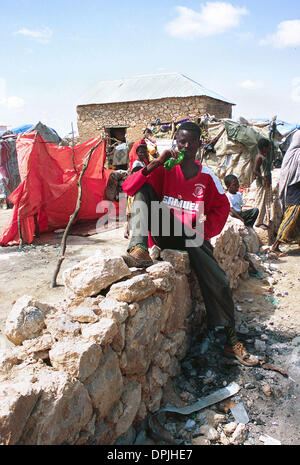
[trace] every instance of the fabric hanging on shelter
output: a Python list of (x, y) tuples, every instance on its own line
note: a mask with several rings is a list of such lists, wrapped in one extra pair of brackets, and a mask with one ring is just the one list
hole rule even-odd
[(112, 162), (114, 166), (123, 165), (124, 165), (128, 164), (128, 148), (126, 143), (123, 143), (115, 147), (112, 154), (113, 160)]
[[(27, 134), (19, 135), (16, 144), (21, 181), (19, 185), (10, 196), (9, 199), (14, 205), (11, 217), (0, 239), (0, 245), (14, 245), (19, 243), (18, 218), (20, 218), (22, 239), (24, 243), (31, 244), (34, 238), (36, 220), (40, 233), (64, 227), (68, 224), (69, 220), (75, 209), (78, 195), (78, 189), (77, 182), (86, 158), (90, 151), (100, 140), (95, 138), (74, 147), (59, 146), (46, 142), (39, 133), (34, 132)], [(82, 179), (82, 192), (81, 207), (75, 222), (100, 218), (104, 213), (103, 208), (99, 208), (99, 203), (103, 200), (106, 186), (111, 170), (104, 168), (105, 152), (105, 141), (102, 141), (92, 154), (88, 167)]]
[(257, 145), (262, 136), (252, 128), (232, 121), (225, 121), (225, 128), (229, 139), (242, 144), (247, 147), (253, 159), (254, 159), (258, 152)]
[[(235, 174), (239, 179), (240, 185), (244, 187), (249, 187), (254, 179), (253, 173), (254, 161), (258, 151), (257, 146), (258, 140), (263, 137), (270, 139), (270, 126), (268, 122), (239, 123), (228, 119), (210, 119), (205, 125), (208, 139), (212, 140), (221, 134), (214, 147), (215, 152), (202, 153), (201, 158), (202, 163), (214, 172), (216, 176), (222, 179), (229, 174)], [(277, 131), (275, 135), (275, 142), (277, 145), (281, 141), (282, 137)], [(225, 130), (222, 134), (223, 128)]]
[(7, 199), (13, 190), (19, 185), (20, 181), (16, 150), (15, 145), (15, 139), (11, 138), (0, 139), (0, 198)]

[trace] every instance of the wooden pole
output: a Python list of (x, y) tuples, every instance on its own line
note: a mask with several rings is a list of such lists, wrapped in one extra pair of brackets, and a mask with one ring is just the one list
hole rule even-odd
[(73, 123), (71, 123), (72, 135), (72, 157), (73, 167), (76, 174), (77, 174), (77, 171), (75, 161), (74, 143), (74, 134)]
[(19, 240), (19, 249), (21, 250), (23, 245), (23, 241), (21, 227), (21, 221), (19, 211), (18, 213), (18, 224)]
[(58, 261), (52, 280), (52, 288), (57, 287), (57, 277), (60, 270), (62, 264), (65, 258), (66, 244), (67, 237), (70, 229), (79, 212), (81, 206), (82, 188), (81, 182), (84, 174), (89, 164), (92, 155), (95, 150), (100, 144), (102, 142), (102, 138), (90, 151), (86, 158), (77, 182), (78, 188), (78, 194), (76, 207), (74, 213), (70, 217), (68, 224), (64, 232), (61, 243), (61, 255)]

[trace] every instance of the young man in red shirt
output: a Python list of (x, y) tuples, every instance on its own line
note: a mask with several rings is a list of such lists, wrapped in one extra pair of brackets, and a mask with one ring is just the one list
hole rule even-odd
[[(246, 366), (257, 365), (258, 359), (248, 354), (243, 344), (239, 342), (235, 332), (234, 311), (234, 302), (226, 273), (220, 268), (213, 255), (213, 248), (208, 240), (221, 232), (229, 215), (230, 205), (220, 182), (212, 172), (194, 159), (200, 146), (201, 131), (197, 124), (187, 121), (179, 127), (176, 138), (177, 150), (168, 150), (141, 170), (129, 176), (123, 184), (123, 192), (135, 197), (132, 207), (131, 236), (127, 255), (123, 257), (129, 266), (149, 266), (153, 263), (148, 252), (148, 230), (154, 242), (161, 248), (184, 250), (188, 252), (191, 264), (197, 275), (206, 308), (208, 327), (221, 326), (225, 328), (227, 339), (223, 355), (237, 359)], [(168, 171), (163, 164), (171, 158), (178, 159), (180, 154), (184, 154), (182, 162)]]

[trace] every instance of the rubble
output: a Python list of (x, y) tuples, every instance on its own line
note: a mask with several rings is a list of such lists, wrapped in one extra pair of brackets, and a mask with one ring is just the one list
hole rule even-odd
[[(185, 253), (169, 250), (162, 260), (143, 271), (127, 269), (125, 275), (95, 293), (95, 286), (86, 281), (86, 289), (68, 286), (66, 299), (54, 308), (28, 296), (15, 304), (21, 311), (15, 320), (9, 315), (9, 321), (18, 321), (18, 335), (15, 348), (0, 353), (0, 444), (119, 444), (148, 443), (222, 445), (257, 444), (259, 435), (265, 432), (265, 416), (270, 410), (276, 419), (276, 406), (280, 405), (283, 393), (291, 390), (290, 383), (296, 384), (289, 371), (296, 370), (300, 343), (295, 335), (290, 338), (295, 353), (284, 366), (284, 336), (278, 336), (278, 320), (274, 317), (264, 322), (260, 317), (263, 308), (247, 293), (235, 303), (238, 335), (264, 360), (256, 369), (238, 369), (234, 361), (224, 363), (216, 343), (222, 347), (222, 331), (215, 331), (207, 340), (199, 339), (204, 324), (202, 295), (197, 287)], [(220, 250), (230, 236), (227, 244), (231, 253), (247, 264), (245, 275), (237, 265), (230, 279), (233, 289), (249, 273), (250, 265), (263, 274), (256, 277), (265, 293), (265, 305), (273, 305), (277, 291), (287, 300), (289, 291), (275, 289), (281, 278), (280, 268), (266, 249), (254, 252), (246, 241), (245, 228), (231, 225), (231, 233), (220, 238), (215, 255), (225, 259)], [(242, 389), (231, 398), (231, 406), (221, 412), (221, 403), (204, 407), (202, 411), (190, 413), (184, 419), (174, 412), (165, 412), (160, 430), (154, 439), (145, 421), (158, 413), (165, 404), (164, 392), (171, 381), (179, 394), (182, 408), (188, 407), (218, 390), (229, 386), (232, 379), (238, 382)], [(31, 306), (40, 310), (38, 321), (42, 322), (24, 333), (22, 326)], [(244, 405), (249, 420), (246, 425), (232, 414), (239, 403)], [(195, 321), (199, 322), (198, 340), (194, 338), (193, 326)], [(266, 363), (265, 357), (273, 359), (277, 366)], [(162, 440), (163, 429), (169, 433)], [(279, 434), (270, 429), (269, 434)], [(98, 265), (102, 258), (97, 257)]]
[(7, 335), (17, 346), (1, 356), (0, 392), (4, 392), (0, 413), (0, 442), (7, 444), (111, 444), (128, 432), (136, 419), (143, 420), (146, 416), (159, 410), (163, 395), (163, 389), (169, 379), (180, 374), (180, 360), (185, 355), (187, 334), (190, 329), (186, 319), (193, 311), (188, 278), (186, 274), (190, 272), (189, 262), (185, 252), (167, 251), (164, 261), (157, 263), (133, 277), (131, 272), (121, 257), (106, 258), (99, 254), (64, 272), (67, 298), (55, 308), (37, 301), (29, 296), (21, 297), (15, 304), (7, 319)]
[(230, 287), (234, 289), (238, 287), (240, 280), (248, 276), (249, 264), (256, 259), (257, 255), (255, 255), (259, 250), (258, 238), (255, 232), (252, 228), (248, 228), (239, 220), (229, 216), (229, 217), (221, 233), (212, 239), (211, 242), (214, 248), (214, 256), (220, 266), (226, 273), (229, 280)]

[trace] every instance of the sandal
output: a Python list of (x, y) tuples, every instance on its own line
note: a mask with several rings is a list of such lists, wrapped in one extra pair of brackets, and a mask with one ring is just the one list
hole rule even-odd
[(234, 358), (238, 360), (242, 365), (249, 366), (255, 366), (259, 364), (259, 362), (258, 357), (248, 354), (247, 350), (246, 349), (242, 343), (238, 342), (236, 345), (232, 346), (228, 345), (224, 347), (224, 356), (228, 358)]

